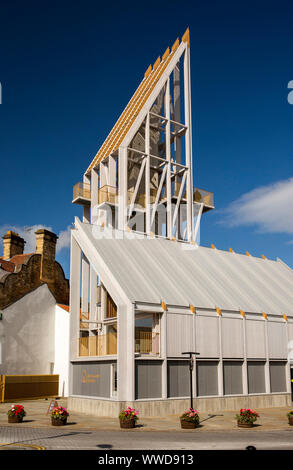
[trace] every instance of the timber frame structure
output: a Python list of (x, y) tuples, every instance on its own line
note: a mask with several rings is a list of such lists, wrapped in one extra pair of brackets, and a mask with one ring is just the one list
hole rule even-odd
[(290, 362), (288, 358), (288, 344), (293, 341), (293, 271), (282, 262), (229, 252), (199, 246), (198, 239), (201, 216), (214, 208), (213, 193), (193, 187), (190, 58), (189, 29), (148, 68), (141, 83), (98, 152), (84, 173), (83, 181), (74, 186), (73, 203), (83, 205), (83, 219), (76, 218), (71, 234), (70, 299), (70, 388), (68, 402), (69, 409), (99, 415), (116, 416), (125, 405), (135, 406), (142, 416), (181, 413), (189, 406), (189, 363), (183, 351), (196, 351), (193, 379), (193, 391), (202, 412), (245, 407), (287, 406), (290, 402)]
[(73, 202), (84, 206), (84, 221), (123, 230), (132, 230), (151, 236), (158, 236), (196, 243), (202, 213), (214, 208), (213, 193), (193, 188), (192, 157), (192, 138), (190, 86), (190, 45), (189, 30), (187, 29), (180, 43), (178, 38), (173, 45), (146, 70), (144, 78), (108, 136), (86, 171), (83, 180), (74, 187)]

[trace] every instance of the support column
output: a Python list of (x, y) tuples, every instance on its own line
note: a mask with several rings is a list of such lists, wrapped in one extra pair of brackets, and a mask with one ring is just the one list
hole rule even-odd
[(171, 145), (170, 122), (170, 79), (169, 77), (166, 84), (165, 99), (165, 116), (167, 120), (166, 124), (165, 133), (166, 155), (167, 168), (166, 183), (167, 207), (166, 234), (168, 238), (172, 238), (172, 213), (171, 190)]
[(135, 357), (134, 352), (135, 348), (134, 333), (134, 324), (135, 318), (134, 309), (134, 305), (130, 303), (121, 305), (117, 305), (117, 311), (118, 319), (117, 317), (118, 334), (117, 357), (117, 368), (118, 384), (117, 397), (118, 401), (133, 402), (135, 398)]
[(267, 394), (271, 393), (270, 392), (270, 378), (269, 359), (269, 347), (268, 328), (268, 322), (267, 318), (263, 321), (265, 321), (265, 346), (266, 354), (265, 373), (265, 389)]
[(244, 315), (243, 320), (243, 358), (244, 358), (242, 370), (243, 391), (243, 395), (248, 395), (248, 382), (247, 363), (247, 347), (246, 328), (246, 318)]
[(222, 343), (222, 316), (221, 313), (218, 317), (219, 323), (219, 357), (218, 376), (218, 395), (223, 397), (224, 393), (223, 374), (223, 362)]
[(163, 361), (162, 362), (162, 399), (167, 399), (167, 312), (165, 309), (164, 311), (161, 318), (161, 325), (160, 332), (161, 340), (160, 345), (161, 343), (161, 349), (160, 354)]
[(150, 196), (150, 178), (151, 180), (150, 171), (150, 116), (148, 112), (146, 119), (145, 132), (145, 151), (146, 155), (145, 178), (145, 198), (146, 208), (145, 223), (146, 225), (145, 230), (148, 236), (150, 235), (151, 229), (151, 219)]
[(118, 154), (118, 180), (119, 178), (118, 184), (119, 188), (118, 192), (119, 196), (118, 205), (118, 229), (123, 231), (126, 230), (127, 218), (127, 179), (128, 181), (127, 174), (127, 147), (119, 147)]
[[(287, 357), (286, 370), (286, 389), (287, 393), (291, 393), (291, 375), (290, 366), (290, 362), (289, 353)], [(286, 321), (285, 329), (286, 327), (286, 333), (287, 345), (289, 345), (289, 329), (288, 320), (284, 320)]]
[(187, 45), (184, 56), (184, 96), (185, 118), (185, 124), (187, 127), (185, 135), (185, 149), (186, 155), (187, 177), (186, 189), (187, 201), (187, 236), (188, 242), (192, 240), (193, 209), (193, 186), (192, 163), (192, 138), (191, 115), (191, 109), (190, 80), (190, 51)]
[(109, 156), (108, 167), (108, 184), (113, 187), (116, 187), (116, 162), (115, 158), (111, 155)]
[(89, 311), (89, 262), (83, 252), (82, 254), (82, 283), (81, 304), (81, 309), (82, 313), (88, 313)]
[(70, 361), (78, 357), (78, 343), (80, 324), (80, 282), (81, 260), (81, 250), (79, 246), (72, 233), (71, 234), (71, 243), (70, 266), (70, 279), (71, 283), (70, 294), (70, 348), (69, 355)]
[(98, 215), (97, 211), (98, 199), (98, 173), (96, 169), (92, 169), (91, 172), (91, 224), (97, 223)]
[[(97, 289), (98, 277), (96, 271), (90, 265), (90, 308), (89, 319), (95, 321), (97, 320)], [(96, 327), (96, 324), (92, 323), (90, 323), (90, 328)], [(90, 332), (90, 335), (93, 335), (95, 333)]]
[[(90, 223), (90, 206), (88, 205), (83, 205), (83, 222), (86, 223)], [(83, 180), (83, 182), (90, 185), (91, 183), (91, 178), (86, 175), (84, 175)]]

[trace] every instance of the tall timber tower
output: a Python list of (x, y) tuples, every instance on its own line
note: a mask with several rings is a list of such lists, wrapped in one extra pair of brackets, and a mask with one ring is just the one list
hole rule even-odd
[(188, 28), (182, 38), (181, 42), (177, 39), (171, 49), (167, 48), (162, 57), (158, 57), (153, 66), (149, 66), (142, 81), (113, 128), (84, 174), (83, 182), (77, 184), (74, 188), (73, 202), (84, 206), (84, 221), (86, 221), (121, 230), (131, 230), (151, 236), (162, 236), (167, 238), (195, 242), (202, 213), (213, 208), (213, 194), (199, 189), (194, 190), (192, 166), (192, 144), (190, 76), (190, 37)]

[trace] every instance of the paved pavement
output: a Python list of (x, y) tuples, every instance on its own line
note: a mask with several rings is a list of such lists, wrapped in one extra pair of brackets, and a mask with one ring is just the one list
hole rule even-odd
[[(0, 450), (73, 450), (97, 450), (170, 449), (174, 450), (197, 449), (205, 450), (216, 449), (244, 449), (251, 444), (258, 449), (288, 449), (293, 450), (293, 426), (289, 426), (286, 414), (290, 408), (284, 408), (258, 409), (260, 417), (253, 429), (244, 430), (237, 427), (235, 417), (236, 411), (227, 411), (222, 413), (212, 414), (205, 413), (201, 414), (201, 426), (194, 430), (181, 430), (179, 416), (141, 418), (138, 423), (138, 427), (132, 430), (121, 430), (117, 418), (94, 417), (68, 410), (70, 414), (67, 425), (61, 428), (52, 427), (48, 413), (49, 400), (22, 401), (27, 413), (22, 424), (7, 424), (7, 411), (12, 403), (0, 403)], [(58, 400), (58, 405), (66, 406), (66, 399)]]

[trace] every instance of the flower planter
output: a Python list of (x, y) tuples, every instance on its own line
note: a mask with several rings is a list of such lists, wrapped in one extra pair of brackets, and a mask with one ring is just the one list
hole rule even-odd
[(129, 419), (121, 420), (120, 418), (120, 428), (126, 429), (135, 428), (135, 420), (133, 419)]
[(63, 426), (67, 424), (67, 417), (64, 419), (60, 419), (51, 417), (51, 422), (53, 426)]
[(253, 427), (253, 423), (245, 422), (240, 422), (238, 421), (237, 423), (238, 427), (243, 428), (249, 428)]
[(179, 420), (181, 421), (181, 428), (184, 429), (194, 429), (199, 426), (198, 425), (197, 423), (185, 420), (181, 419), (183, 420)]
[(19, 423), (23, 422), (23, 416), (11, 415), (12, 416), (8, 416), (8, 423)]
[(288, 424), (292, 426), (293, 426), (293, 415), (291, 416), (289, 416), (288, 419)]

